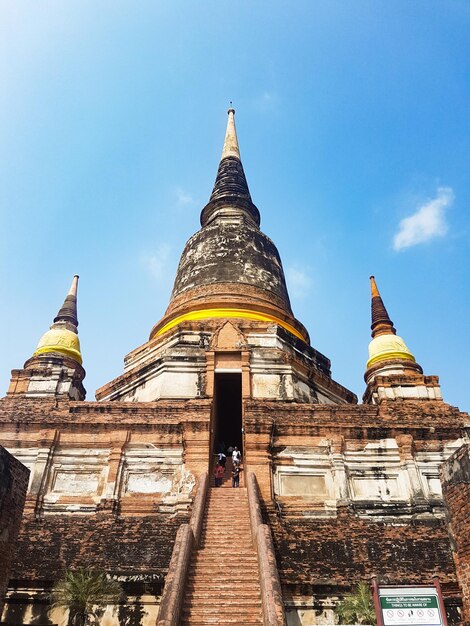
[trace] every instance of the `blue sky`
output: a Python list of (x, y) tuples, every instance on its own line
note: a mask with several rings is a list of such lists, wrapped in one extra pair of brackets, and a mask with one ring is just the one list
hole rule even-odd
[(470, 87), (470, 5), (467, 0), (321, 1), (170, 1), (4, 0), (0, 5), (0, 297), (0, 386), (5, 393), (11, 368), (21, 368), (61, 305), (74, 273), (79, 273), (79, 330), (90, 401), (96, 389), (122, 372), (124, 354), (145, 342), (152, 327), (165, 311), (183, 244), (199, 226), (199, 213), (210, 195), (222, 147), (228, 101), (233, 100), (243, 163), (254, 202), (261, 211), (263, 231), (275, 241), (283, 260), (294, 312), (309, 330), (312, 345), (331, 358), (334, 378), (361, 396), (370, 330), (369, 275), (374, 273), (392, 320), (426, 373), (440, 375), (445, 401), (469, 411), (469, 321)]

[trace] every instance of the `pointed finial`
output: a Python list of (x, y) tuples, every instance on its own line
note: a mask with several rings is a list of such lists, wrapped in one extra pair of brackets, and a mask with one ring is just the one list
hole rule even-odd
[(63, 304), (54, 320), (54, 323), (61, 322), (68, 322), (78, 328), (77, 303), (78, 275), (74, 275), (70, 289), (65, 299)]
[(68, 295), (77, 297), (77, 293), (78, 285), (79, 275), (74, 275), (70, 289), (68, 293)]
[(372, 331), (372, 337), (384, 334), (396, 334), (396, 331), (385, 307), (379, 292), (374, 276), (370, 276), (371, 295), (372, 297), (371, 305), (372, 321), (371, 327)]
[(374, 276), (370, 276), (371, 293), (372, 297), (380, 297), (380, 294), (378, 290)]
[(228, 110), (228, 117), (227, 126), (224, 144), (222, 153), (221, 160), (227, 157), (235, 157), (240, 159), (240, 154), (237, 136), (236, 131), (234, 115), (235, 115), (235, 111), (232, 107), (232, 102), (230, 102), (230, 107)]
[(209, 224), (212, 220), (221, 215), (220, 209), (224, 209), (242, 214), (254, 221), (255, 225), (259, 227), (260, 223), (260, 215), (257, 207), (253, 204), (241, 160), (234, 120), (235, 109), (229, 107), (227, 126), (223, 148), (213, 189), (208, 204), (202, 209), (200, 220), (203, 227)]

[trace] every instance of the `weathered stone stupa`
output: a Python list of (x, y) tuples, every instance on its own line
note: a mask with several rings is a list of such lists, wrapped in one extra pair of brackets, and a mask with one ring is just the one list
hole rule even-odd
[[(201, 229), (188, 240), (181, 257), (168, 309), (150, 332), (149, 340), (126, 356), (123, 374), (96, 391), (96, 401), (85, 401), (83, 366), (77, 332), (77, 279), (52, 325), (22, 369), (13, 370), (8, 395), (0, 401), (0, 442), (32, 472), (2, 623), (48, 625), (63, 619), (57, 611), (48, 615), (47, 591), (66, 569), (91, 565), (122, 581), (126, 596), (118, 607), (108, 607), (100, 617), (102, 626), (168, 625), (167, 616), (184, 624), (232, 623), (230, 615), (243, 624), (332, 624), (335, 603), (356, 583), (375, 577), (382, 583), (418, 584), (440, 579), (450, 624), (459, 623), (466, 585), (453, 563), (466, 558), (449, 539), (439, 476), (439, 466), (463, 445), (470, 427), (469, 416), (443, 401), (437, 376), (425, 376), (412, 353), (396, 332), (372, 276), (372, 338), (366, 370), (363, 403), (331, 377), (330, 360), (311, 346), (309, 335), (292, 311), (280, 256), (273, 242), (260, 229), (260, 214), (251, 197), (241, 161), (233, 111), (230, 107), (223, 151), (211, 197), (201, 213)], [(229, 460), (221, 488), (208, 487), (217, 453), (237, 446), (242, 456), (241, 488), (231, 490)]]

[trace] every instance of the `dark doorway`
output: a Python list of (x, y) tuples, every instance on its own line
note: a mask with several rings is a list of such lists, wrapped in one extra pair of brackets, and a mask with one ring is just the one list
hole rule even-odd
[(214, 400), (214, 452), (218, 452), (223, 444), (226, 450), (229, 446), (237, 446), (241, 452), (243, 443), (242, 434), (242, 404), (241, 381), (241, 373), (215, 373)]

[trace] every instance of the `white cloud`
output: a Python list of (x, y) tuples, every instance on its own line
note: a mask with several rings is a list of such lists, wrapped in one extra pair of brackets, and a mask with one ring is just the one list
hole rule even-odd
[(171, 251), (171, 246), (165, 243), (159, 245), (159, 246), (154, 254), (150, 255), (144, 255), (142, 258), (142, 262), (149, 272), (156, 280), (158, 282), (163, 283), (168, 277), (168, 263)]
[(436, 237), (442, 237), (448, 232), (448, 226), (445, 217), (445, 211), (452, 203), (454, 199), (454, 195), (453, 190), (449, 187), (439, 187), (437, 190), (437, 196), (419, 207), (414, 214), (401, 220), (398, 231), (395, 235), (393, 241), (393, 248), (397, 251), (425, 242)]
[(191, 204), (193, 201), (193, 197), (187, 192), (180, 187), (179, 187), (175, 189), (175, 193), (177, 204), (180, 206), (185, 206)]
[(292, 266), (288, 266), (285, 271), (288, 290), (290, 294), (298, 299), (301, 299), (309, 293), (312, 283), (311, 279), (307, 272), (298, 268), (298, 267), (294, 265)]
[(276, 109), (278, 102), (278, 97), (276, 92), (266, 90), (261, 93), (257, 95), (254, 102), (257, 109), (261, 112), (266, 112), (271, 111)]

